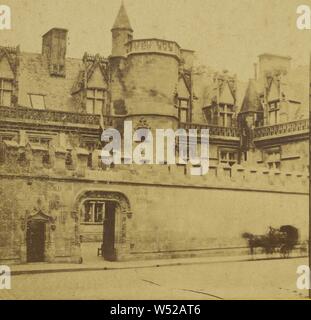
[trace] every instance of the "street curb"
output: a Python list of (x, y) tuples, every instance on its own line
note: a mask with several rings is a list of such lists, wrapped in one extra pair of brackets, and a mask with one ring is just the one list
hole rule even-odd
[[(274, 257), (272, 258), (245, 259), (226, 260), (204, 261), (198, 261), (196, 262), (192, 261), (186, 262), (164, 263), (154, 264), (139, 266), (132, 266), (100, 267), (91, 267), (72, 268), (48, 269), (36, 270), (38, 269), (26, 270), (12, 270), (10, 275), (14, 276), (30, 274), (35, 274), (58, 273), (73, 272), (96, 271), (108, 271), (119, 270), (140, 269), (153, 268), (168, 267), (188, 265), (197, 265), (206, 264), (221, 263), (244, 262), (251, 262), (267, 260), (282, 260), (284, 258)], [(309, 256), (299, 256), (297, 257), (290, 257), (285, 260), (293, 259), (306, 258)]]

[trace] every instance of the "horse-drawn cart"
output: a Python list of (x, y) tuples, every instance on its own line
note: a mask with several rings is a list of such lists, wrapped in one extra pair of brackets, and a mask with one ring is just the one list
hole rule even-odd
[(268, 254), (278, 253), (284, 258), (288, 258), (291, 252), (298, 243), (299, 234), (298, 233), (298, 229), (290, 225), (284, 225), (278, 229), (270, 227), (268, 232), (264, 235), (254, 235), (250, 233), (245, 233), (241, 236), (245, 239), (247, 239), (250, 250), (252, 256), (255, 252), (255, 248), (262, 248), (265, 253)]

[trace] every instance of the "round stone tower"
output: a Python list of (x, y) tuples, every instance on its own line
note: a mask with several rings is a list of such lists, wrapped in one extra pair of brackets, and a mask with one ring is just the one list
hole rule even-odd
[(127, 43), (127, 52), (126, 75), (125, 79), (126, 87), (126, 103), (128, 116), (134, 119), (143, 116), (149, 123), (152, 128), (176, 128), (178, 121), (178, 111), (175, 105), (174, 99), (178, 82), (180, 54), (180, 48), (176, 42), (156, 39), (143, 39), (141, 40), (133, 40)]
[(111, 115), (124, 117), (123, 120), (132, 120), (134, 128), (138, 124), (147, 123), (149, 128), (155, 129), (157, 128), (162, 129), (169, 128), (176, 129), (178, 124), (178, 110), (175, 105), (175, 96), (178, 85), (179, 69), (181, 57), (181, 49), (177, 42), (157, 39), (147, 39), (133, 40), (133, 31), (123, 3), (122, 4), (112, 29), (112, 53), (109, 59), (110, 63), (111, 82), (110, 86), (111, 98)]

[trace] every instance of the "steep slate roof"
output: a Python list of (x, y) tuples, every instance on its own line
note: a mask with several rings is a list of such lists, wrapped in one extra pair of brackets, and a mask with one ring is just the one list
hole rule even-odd
[(133, 31), (125, 8), (123, 2), (122, 3), (112, 29), (128, 29)]
[(263, 112), (263, 108), (260, 99), (260, 97), (257, 86), (256, 81), (252, 79), (250, 79), (242, 105), (240, 112), (242, 113), (247, 112)]
[(76, 112), (77, 107), (71, 95), (71, 90), (74, 84), (77, 80), (80, 72), (83, 68), (82, 59), (66, 58), (66, 77), (54, 77), (50, 76), (46, 59), (40, 53), (28, 53), (22, 52), (20, 56), (19, 87), (19, 105), (26, 107), (30, 107), (29, 93), (45, 95), (45, 101), (47, 109), (72, 112)]

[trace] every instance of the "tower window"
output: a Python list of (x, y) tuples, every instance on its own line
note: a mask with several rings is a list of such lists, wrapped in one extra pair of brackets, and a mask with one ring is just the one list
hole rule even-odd
[(87, 89), (87, 93), (86, 110), (88, 114), (97, 114), (101, 115), (105, 113), (104, 107), (105, 105), (105, 90), (103, 89)]
[(0, 106), (7, 106), (5, 107), (11, 106), (11, 102), (13, 90), (13, 82), (12, 80), (0, 78)]

